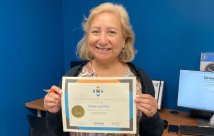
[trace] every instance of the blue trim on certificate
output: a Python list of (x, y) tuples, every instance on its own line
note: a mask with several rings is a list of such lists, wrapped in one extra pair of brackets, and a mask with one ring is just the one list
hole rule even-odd
[(114, 131), (118, 131), (122, 128), (118, 128), (106, 127), (79, 127), (80, 130), (103, 130)]
[(131, 91), (129, 94), (130, 99), (129, 100), (130, 107), (129, 111), (131, 111), (130, 114), (130, 122), (132, 120), (133, 122), (133, 109), (132, 111), (133, 107), (133, 93)]
[(68, 106), (69, 108), (68, 101), (68, 92), (66, 90), (64, 96), (65, 94), (65, 104), (66, 102), (65, 106), (66, 114), (66, 119), (69, 119), (69, 110)]

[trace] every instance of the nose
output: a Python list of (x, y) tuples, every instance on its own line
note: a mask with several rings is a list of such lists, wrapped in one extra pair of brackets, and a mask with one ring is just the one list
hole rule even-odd
[(102, 46), (106, 46), (108, 43), (108, 39), (106, 34), (105, 33), (101, 33), (100, 37), (99, 38), (99, 44)]

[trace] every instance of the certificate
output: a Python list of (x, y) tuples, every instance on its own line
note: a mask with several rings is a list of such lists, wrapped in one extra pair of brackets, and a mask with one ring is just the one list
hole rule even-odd
[(63, 130), (67, 132), (78, 132), (101, 133), (125, 133), (136, 134), (136, 106), (134, 100), (136, 93), (136, 77), (63, 77), (62, 84), (62, 96), (61, 100), (62, 106)]

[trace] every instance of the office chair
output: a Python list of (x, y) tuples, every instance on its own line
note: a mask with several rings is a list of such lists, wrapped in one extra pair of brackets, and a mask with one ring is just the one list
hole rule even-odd
[(27, 115), (27, 117), (29, 124), (30, 127), (29, 132), (29, 136), (50, 136), (50, 133), (49, 135), (46, 127), (46, 119), (41, 117), (37, 117), (32, 115)]
[(163, 93), (164, 81), (162, 80), (152, 80), (155, 91), (155, 99), (157, 100), (158, 104), (158, 110), (161, 110), (162, 106), (162, 101)]

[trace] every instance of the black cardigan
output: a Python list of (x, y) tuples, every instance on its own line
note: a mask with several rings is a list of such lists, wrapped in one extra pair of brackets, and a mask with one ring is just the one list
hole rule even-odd
[[(140, 124), (139, 132), (140, 136), (161, 136), (163, 132), (164, 128), (164, 123), (161, 119), (159, 115), (159, 114), (158, 110), (157, 112), (154, 116), (149, 118), (144, 114), (143, 113), (140, 120)], [(61, 111), (54, 113), (47, 112), (46, 117), (46, 122), (47, 128), (51, 136), (69, 136), (69, 133), (65, 132), (63, 132), (62, 119)], [(142, 87), (142, 93), (150, 94), (150, 95), (154, 96), (155, 94), (154, 88), (152, 82), (145, 73), (142, 69), (138, 69), (131, 63), (127, 63), (130, 69), (135, 75), (140, 82)], [(84, 62), (84, 63), (75, 67), (74, 67), (68, 71), (65, 75), (71, 77), (71, 76), (75, 77), (79, 75), (79, 74), (82, 70), (83, 66), (88, 62)]]

